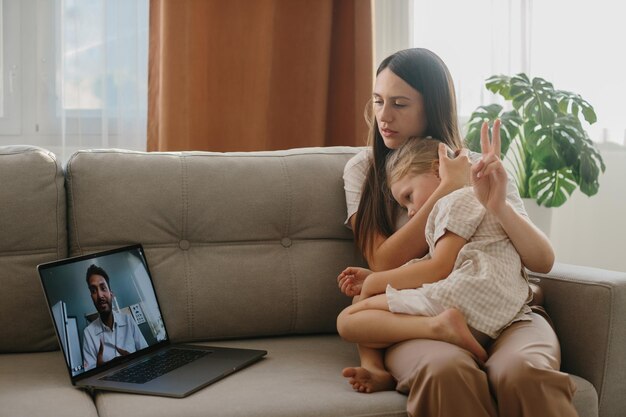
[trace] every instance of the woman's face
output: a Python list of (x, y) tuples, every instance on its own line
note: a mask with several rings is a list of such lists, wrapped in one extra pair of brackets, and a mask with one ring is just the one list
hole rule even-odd
[(426, 130), (427, 124), (422, 95), (416, 90), (390, 70), (386, 68), (377, 75), (373, 93), (373, 106), (378, 128), (386, 146), (391, 149), (397, 149), (411, 136), (423, 137)]

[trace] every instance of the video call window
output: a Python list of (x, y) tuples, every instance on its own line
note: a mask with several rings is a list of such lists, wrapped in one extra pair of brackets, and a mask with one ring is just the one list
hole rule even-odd
[(68, 366), (74, 376), (103, 364), (117, 357), (129, 354), (153, 345), (166, 339), (165, 329), (151, 282), (139, 248), (131, 251), (125, 251), (45, 269), (42, 273), (42, 280)]

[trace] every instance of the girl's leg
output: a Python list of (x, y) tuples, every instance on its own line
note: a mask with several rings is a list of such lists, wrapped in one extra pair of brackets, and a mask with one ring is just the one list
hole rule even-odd
[(349, 367), (343, 369), (342, 375), (348, 379), (353, 388), (357, 391), (365, 393), (393, 390), (397, 382), (385, 368), (384, 363), (384, 350), (371, 348), (358, 345), (358, 349), (361, 363), (361, 367)]
[(487, 356), (485, 351), (472, 334), (462, 314), (457, 309), (449, 309), (434, 317), (426, 317), (392, 313), (388, 309), (387, 298), (385, 294), (380, 294), (352, 305), (347, 308), (339, 315), (337, 323), (339, 334), (345, 339), (367, 347), (382, 348), (403, 341), (413, 339), (429, 339), (438, 340), (454, 344), (468, 350), (482, 360), (486, 360)]
[[(348, 381), (356, 391), (367, 393), (390, 390), (393, 390), (396, 383), (395, 379), (391, 375), (385, 368), (384, 363), (384, 346), (380, 349), (373, 346), (369, 347), (362, 346), (357, 344), (361, 366), (359, 367), (348, 367), (343, 369), (342, 374)], [(356, 296), (353, 305), (359, 303), (360, 297)]]

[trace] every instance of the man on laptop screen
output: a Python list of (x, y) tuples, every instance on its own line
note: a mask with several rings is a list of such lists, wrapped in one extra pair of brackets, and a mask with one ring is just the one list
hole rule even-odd
[[(58, 313), (54, 317), (62, 336), (62, 346), (74, 375), (100, 367), (115, 358), (139, 351), (160, 342), (166, 338), (163, 322), (142, 255), (142, 251), (137, 248), (90, 259), (68, 263), (46, 271), (44, 283), (52, 305), (57, 305)], [(75, 323), (76, 330), (68, 328), (70, 323)]]
[(109, 277), (104, 269), (92, 263), (87, 271), (86, 278), (92, 301), (100, 316), (90, 323), (84, 330), (83, 345), (84, 370), (88, 370), (101, 365), (120, 355), (127, 355), (148, 346), (134, 319), (128, 314), (112, 312), (112, 299), (113, 293), (110, 288)]

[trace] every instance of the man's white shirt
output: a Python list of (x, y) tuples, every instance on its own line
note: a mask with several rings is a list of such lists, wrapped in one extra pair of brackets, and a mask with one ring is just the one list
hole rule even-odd
[(119, 348), (131, 353), (144, 348), (148, 346), (142, 334), (131, 315), (113, 312), (114, 324), (112, 329), (106, 326), (99, 317), (87, 326), (84, 331), (83, 352), (84, 367), (85, 371), (92, 369), (96, 366), (98, 351), (102, 340), (104, 346), (103, 353), (103, 361), (107, 362), (116, 357), (122, 355), (116, 350)]

